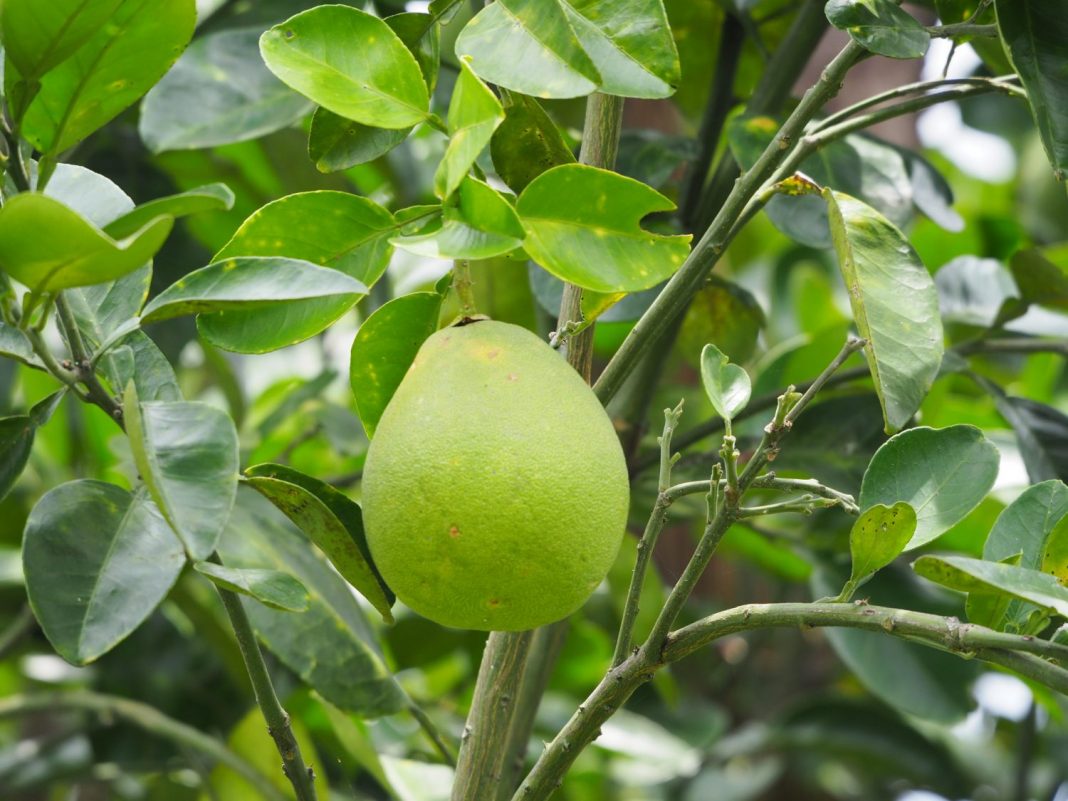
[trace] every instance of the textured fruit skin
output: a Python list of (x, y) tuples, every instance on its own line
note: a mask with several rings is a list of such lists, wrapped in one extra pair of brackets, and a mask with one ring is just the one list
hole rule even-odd
[(611, 422), (591, 390), (560, 356), (528, 330), (501, 322), (481, 321), (438, 331), (426, 341), (381, 418), (366, 459), (363, 481), (363, 513), (369, 548), (380, 572), (400, 599), (419, 614), (449, 627), (485, 630), (524, 630), (562, 619), (579, 608), (606, 575), (617, 554), (625, 528), (630, 490), (624, 456)]

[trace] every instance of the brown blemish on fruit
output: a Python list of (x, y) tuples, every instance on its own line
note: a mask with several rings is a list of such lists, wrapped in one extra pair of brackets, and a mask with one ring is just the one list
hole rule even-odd
[(496, 358), (500, 355), (500, 348), (495, 348), (487, 351), (486, 355), (488, 359), (492, 360)]
[(448, 534), (451, 538), (455, 539), (459, 537), (461, 533), (457, 526), (454, 525), (450, 527)]
[(518, 380), (518, 375), (514, 373), (509, 373), (507, 377), (507, 380), (513, 382), (517, 380)]
[(488, 605), (491, 607), (498, 607), (501, 603), (500, 599), (493, 598), (488, 601)]

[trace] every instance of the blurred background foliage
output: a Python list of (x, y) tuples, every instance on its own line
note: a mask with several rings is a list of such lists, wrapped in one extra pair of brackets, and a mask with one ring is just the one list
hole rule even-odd
[[(1063, 698), (978, 665), (868, 634), (819, 631), (768, 631), (730, 639), (663, 672), (605, 727), (602, 738), (579, 759), (558, 796), (562, 801), (695, 801), (1068, 798), (1068, 707)], [(393, 209), (433, 200), (432, 180), (445, 140), (425, 127), (382, 157), (326, 173), (308, 156), (309, 105), (266, 75), (255, 44), (260, 31), (315, 3), (310, 0), (201, 0), (197, 41), (184, 62), (192, 89), (169, 77), (145, 101), (81, 145), (69, 159), (108, 177), (139, 202), (211, 182), (225, 182), (236, 194), (235, 208), (183, 221), (155, 262), (153, 293), (207, 262), (252, 211), (286, 194), (322, 188), (357, 192)], [(62, 662), (27, 619), (18, 547), (27, 513), (46, 489), (75, 478), (94, 477), (129, 486), (135, 472), (125, 439), (98, 408), (67, 401), (40, 432), (28, 468), (0, 506), (0, 694), (86, 688), (138, 700), (224, 740), (286, 789), (214, 591), (188, 574), (136, 634), (88, 668)], [(938, 281), (951, 344), (963, 344), (992, 323), (1004, 301), (1019, 294), (1008, 266), (1016, 252), (1068, 239), (1068, 197), (1052, 176), (1025, 105), (1001, 95), (983, 95), (893, 122), (861, 142), (872, 151), (908, 148), (921, 152), (956, 198), (949, 209), (945, 191), (895, 185), (896, 176), (839, 164), (858, 191), (900, 206), (897, 219)], [(717, 440), (696, 371), (701, 347), (711, 340), (754, 375), (754, 399), (810, 379), (836, 354), (851, 324), (847, 300), (830, 253), (770, 214), (757, 217), (737, 238), (687, 316), (673, 347), (633, 380), (610, 408), (627, 444), (634, 480), (632, 532), (639, 532), (655, 496), (655, 440), (661, 409), (685, 399), (678, 478), (705, 477)], [(346, 379), (349, 346), (359, 321), (392, 296), (432, 287), (451, 265), (397, 251), (386, 276), (356, 310), (321, 337), (265, 356), (223, 354), (198, 339), (191, 319), (155, 325), (148, 332), (176, 367), (183, 394), (227, 408), (240, 429), (243, 465), (276, 461), (317, 476), (357, 498), (366, 442)], [(0, 722), (0, 798), (15, 800), (241, 801), (262, 797), (236, 774), (107, 715), (71, 711)], [(753, 92), (797, 11), (798, 0), (666, 0), (684, 79), (671, 101), (628, 101), (618, 169), (680, 201), (686, 191), (705, 102), (724, 48), (740, 46), (730, 105), (735, 114)], [(400, 715), (365, 721), (336, 707), (276, 659), (272, 671), (310, 760), (335, 799), (446, 799), (448, 776), (410, 718)], [(693, 617), (742, 602), (805, 600), (835, 592), (851, 520), (836, 509), (816, 516), (734, 526), (687, 613)], [(853, 374), (805, 415), (775, 469), (807, 474), (854, 494), (869, 458), (884, 439), (880, 410), (868, 380)], [(484, 636), (444, 629), (400, 609), (396, 624), (378, 631), (387, 663), (444, 730), (460, 733)], [(1019, 439), (987, 386), (959, 372), (940, 377), (917, 419), (934, 427), (966, 422), (980, 427), (1002, 450), (1002, 470), (994, 494), (932, 546), (978, 556), (997, 514), (1030, 483)], [(531, 754), (561, 725), (609, 664), (636, 543), (630, 536), (609, 579), (574, 618), (540, 710)], [(1061, 479), (1068, 478), (1068, 399), (1063, 353), (969, 355), (970, 368), (1009, 395), (1038, 400), (1031, 421)], [(535, 266), (499, 258), (471, 265), (479, 304), (489, 315), (549, 334), (561, 285)], [(941, 48), (937, 42), (923, 62), (873, 59), (852, 73), (837, 106), (923, 76), (1000, 73), (998, 48)], [(648, 611), (682, 569), (704, 515), (698, 502), (674, 508), (641, 609)], [(964, 616), (960, 597), (936, 589), (903, 567), (885, 571), (861, 591), (874, 602)], [(18, 413), (57, 389), (53, 378), (0, 360), (0, 414)], [(609, 357), (650, 299), (642, 292), (609, 311), (596, 327), (596, 362)], [(443, 31), (436, 108), (443, 109), (458, 71), (451, 43), (471, 13), (466, 4)], [(1068, 338), (1068, 317), (1035, 305), (1003, 332)], [(251, 107), (238, 119), (208, 119), (211, 93), (244, 92)], [(583, 101), (544, 104), (574, 145), (581, 134)], [(795, 87), (807, 87), (843, 38), (826, 32)], [(253, 504), (239, 525), (290, 526), (265, 504)], [(351, 2), (383, 14), (425, 10), (426, 2)], [(735, 428), (750, 447), (765, 421), (758, 413)], [(666, 232), (700, 224), (665, 214), (653, 223)], [(200, 52), (218, 74), (198, 77), (191, 59)], [(909, 8), (932, 23), (938, 11), (929, 2)]]

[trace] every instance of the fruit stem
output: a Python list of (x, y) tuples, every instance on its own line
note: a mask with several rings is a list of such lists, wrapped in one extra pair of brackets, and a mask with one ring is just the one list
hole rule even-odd
[(460, 309), (462, 317), (471, 317), (477, 314), (477, 305), (473, 289), (473, 283), (471, 277), (470, 264), (469, 260), (456, 260), (454, 264), (452, 285), (460, 305)]

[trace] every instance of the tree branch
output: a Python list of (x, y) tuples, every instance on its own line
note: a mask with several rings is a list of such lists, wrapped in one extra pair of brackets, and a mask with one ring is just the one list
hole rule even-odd
[(709, 271), (716, 263), (728, 243), (735, 224), (748, 202), (781, 163), (792, 144), (802, 135), (806, 125), (839, 89), (846, 73), (867, 51), (851, 40), (825, 69), (816, 84), (810, 88), (755, 165), (740, 178), (713, 222), (677, 273), (671, 279), (629, 334), (594, 386), (598, 396), (604, 404), (613, 397), (638, 359), (684, 309), (703, 283)]
[[(215, 585), (232, 625), (253, 689), (256, 700), (268, 725), (268, 731), (274, 741), (283, 763), (283, 771), (292, 785), (298, 801), (316, 801), (313, 771), (304, 763), (299, 744), (292, 731), (289, 716), (279, 702), (250, 621), (239, 595)], [(221, 563), (216, 556), (213, 561)]]
[(516, 699), (533, 635), (532, 631), (518, 632), (491, 632), (488, 636), (477, 680), (471, 707), (464, 730), (451, 797), (453, 801), (470, 801), (496, 798), (503, 776), (506, 751), (502, 746), (514, 716)]
[(42, 712), (78, 710), (122, 718), (148, 732), (204, 754), (232, 769), (253, 785), (263, 798), (273, 801), (286, 801), (287, 796), (276, 788), (263, 773), (228, 748), (226, 744), (164, 714), (149, 705), (128, 699), (85, 691), (51, 692), (10, 696), (0, 700), (0, 719)]

